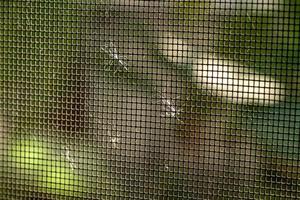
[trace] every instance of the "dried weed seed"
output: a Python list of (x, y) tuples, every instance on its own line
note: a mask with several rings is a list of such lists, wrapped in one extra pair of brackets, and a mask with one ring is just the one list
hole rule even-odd
[[(126, 61), (124, 60), (127, 60), (127, 57), (125, 56), (120, 55), (120, 54), (117, 49), (117, 48), (112, 41), (102, 46), (101, 48), (101, 52), (102, 51), (108, 55), (110, 60), (108, 64), (110, 66), (114, 65), (114, 64), (118, 66), (115, 72), (115, 73), (120, 70), (123, 70), (128, 71), (128, 65)], [(121, 69), (119, 68), (120, 66), (121, 68)]]

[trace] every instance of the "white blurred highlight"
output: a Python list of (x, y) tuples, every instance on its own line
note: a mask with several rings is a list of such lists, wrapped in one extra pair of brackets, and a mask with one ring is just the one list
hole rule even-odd
[(280, 6), (281, 0), (214, 0), (216, 1), (212, 2), (215, 6), (216, 8), (231, 9), (246, 9), (250, 10), (250, 9), (254, 12), (260, 11), (264, 11), (273, 10), (271, 11), (279, 10), (280, 8)]
[(265, 105), (274, 104), (282, 100), (284, 96), (283, 86), (274, 79), (268, 76), (254, 74), (254, 72), (249, 70), (247, 71), (243, 66), (239, 66), (238, 63), (231, 62), (217, 57), (210, 57), (206, 54), (195, 57), (191, 57), (192, 52), (188, 45), (184, 41), (177, 39), (169, 33), (165, 36), (160, 48), (164, 56), (171, 62), (179, 64), (187, 64), (191, 63), (193, 72), (194, 80), (204, 89), (208, 89), (215, 95), (227, 98), (229, 101), (240, 104), (258, 104)]
[(236, 103), (245, 104), (273, 104), (280, 101), (283, 96), (282, 86), (274, 79), (268, 76), (256, 75), (249, 71), (247, 72), (236, 72), (240, 67), (229, 62), (225, 60), (218, 60), (215, 58), (210, 59), (198, 59), (196, 64), (193, 65), (193, 72), (195, 76), (196, 81), (200, 84), (202, 84), (204, 88), (208, 89), (219, 96), (227, 97), (231, 101)]

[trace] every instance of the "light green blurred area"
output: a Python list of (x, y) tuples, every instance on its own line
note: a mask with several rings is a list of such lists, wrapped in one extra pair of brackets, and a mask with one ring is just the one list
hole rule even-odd
[(26, 137), (28, 138), (11, 140), (8, 144), (8, 148), (2, 151), (0, 164), (1, 166), (0, 197), (3, 199), (11, 199), (18, 198), (14, 196), (16, 192), (23, 192), (25, 196), (30, 197), (45, 195), (48, 198), (54, 199), (91, 198), (104, 198), (106, 195), (111, 197), (118, 187), (114, 187), (115, 180), (110, 178), (107, 173), (107, 169), (106, 161), (92, 155), (97, 151), (101, 151), (101, 149), (92, 149), (86, 146), (79, 144), (75, 147), (70, 145), (66, 145), (60, 142), (49, 139), (44, 141), (35, 137)]
[[(9, 174), (7, 178), (23, 187), (30, 187), (38, 191), (52, 194), (69, 195), (73, 195), (77, 196), (79, 192), (82, 192), (84, 185), (83, 180), (79, 179), (79, 175), (75, 170), (73, 165), (75, 165), (67, 156), (56, 153), (57, 149), (54, 143), (46, 145), (48, 144), (34, 140), (20, 140), (12, 144), (8, 151), (8, 156), (6, 172)], [(7, 192), (1, 192), (7, 195)]]

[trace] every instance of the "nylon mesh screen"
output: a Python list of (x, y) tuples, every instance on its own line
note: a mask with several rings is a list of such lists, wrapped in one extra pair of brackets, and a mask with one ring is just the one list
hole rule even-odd
[(300, 2), (296, 0), (178, 0), (153, 1), (131, 0), (1, 0), (0, 6), (0, 199), (6, 200), (103, 199), (193, 199), (201, 200), (250, 199), (256, 200), (269, 199), (300, 199), (300, 142), (300, 77), (299, 44), (300, 32)]

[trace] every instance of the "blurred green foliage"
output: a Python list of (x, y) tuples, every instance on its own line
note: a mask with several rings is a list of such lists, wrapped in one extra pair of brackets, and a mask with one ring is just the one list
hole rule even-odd
[(117, 181), (108, 174), (107, 160), (103, 158), (101, 153), (103, 149), (97, 146), (89, 146), (83, 143), (70, 144), (66, 144), (58, 138), (51, 138), (28, 136), (24, 135), (17, 139), (15, 138), (8, 141), (5, 149), (2, 149), (0, 156), (1, 175), (0, 188), (0, 199), (19, 199), (20, 195), (15, 194), (20, 193), (27, 197), (37, 197), (44, 196), (48, 199), (72, 199), (76, 198), (85, 199), (93, 199), (112, 198), (118, 195), (123, 195), (118, 191), (114, 191), (119, 188), (116, 185)]
[[(53, 194), (68, 196), (73, 195), (78, 196), (80, 192), (83, 192), (85, 182), (81, 179), (77, 169), (74, 169), (73, 165), (75, 165), (69, 157), (65, 155), (59, 154), (57, 147), (54, 147), (55, 143), (45, 143), (40, 141), (34, 140), (19, 140), (13, 142), (8, 151), (8, 156), (6, 162), (7, 166), (5, 170), (10, 180), (20, 186), (17, 190), (21, 190), (27, 187), (37, 192), (55, 195)], [(5, 195), (11, 195), (6, 191)]]

